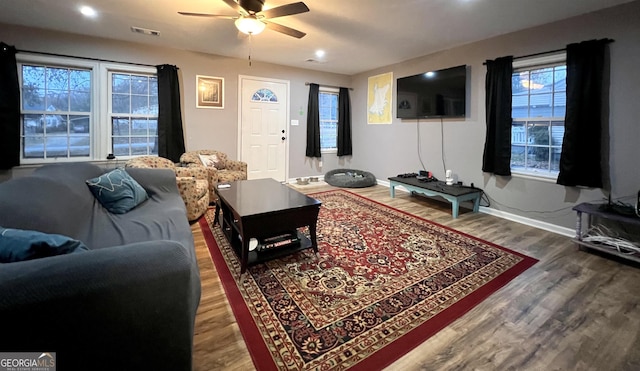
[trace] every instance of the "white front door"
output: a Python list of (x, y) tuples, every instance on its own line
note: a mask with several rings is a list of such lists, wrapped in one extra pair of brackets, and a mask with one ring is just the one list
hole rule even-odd
[(284, 182), (287, 176), (287, 161), (288, 115), (289, 81), (277, 80), (246, 76), (239, 76), (240, 92), (240, 136), (241, 160), (248, 164), (248, 179), (272, 178), (276, 180)]

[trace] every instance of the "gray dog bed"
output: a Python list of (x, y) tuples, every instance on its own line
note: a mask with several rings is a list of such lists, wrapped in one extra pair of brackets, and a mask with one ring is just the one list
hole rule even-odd
[(348, 188), (360, 188), (372, 186), (376, 184), (376, 178), (372, 173), (360, 170), (348, 169), (335, 169), (326, 173), (324, 177), (324, 181), (333, 186)]

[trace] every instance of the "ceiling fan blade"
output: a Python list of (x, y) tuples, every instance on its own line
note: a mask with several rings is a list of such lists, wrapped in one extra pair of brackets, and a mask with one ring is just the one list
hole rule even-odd
[(272, 30), (291, 36), (299, 39), (305, 36), (307, 34), (306, 33), (296, 30), (292, 28), (275, 23), (266, 21), (262, 21), (266, 24), (266, 27)]
[(265, 19), (269, 19), (308, 12), (309, 8), (302, 2), (297, 2), (265, 10), (257, 13), (256, 15), (260, 17), (264, 17)]
[(237, 16), (219, 15), (201, 13), (181, 12), (177, 12), (181, 15), (190, 16), (203, 17), (214, 18), (231, 19), (233, 19), (231, 20), (239, 18)]
[(249, 14), (249, 12), (238, 4), (236, 1), (232, 0), (221, 0), (225, 3), (230, 7), (239, 13), (245, 16)]

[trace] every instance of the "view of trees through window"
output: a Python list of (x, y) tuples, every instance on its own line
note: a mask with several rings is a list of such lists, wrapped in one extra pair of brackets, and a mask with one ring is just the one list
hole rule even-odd
[(54, 58), (27, 58), (20, 61), (22, 158), (31, 163), (59, 159), (89, 160), (105, 158), (108, 153), (124, 157), (136, 155), (157, 154), (158, 98), (158, 87), (155, 69), (96, 63), (91, 61), (79, 61)]
[(158, 103), (157, 86), (157, 80), (156, 76), (133, 74), (111, 73), (111, 98), (112, 152), (116, 156), (129, 156), (136, 155), (157, 154)]
[(558, 176), (560, 155), (564, 133), (564, 118), (566, 110), (566, 68), (565, 63), (548, 66), (516, 70), (512, 76), (512, 101), (511, 170), (551, 177)]
[(21, 77), (22, 83), (22, 149), (24, 158), (86, 157), (90, 155), (90, 137), (91, 93), (92, 83), (90, 70), (38, 65), (23, 65)]

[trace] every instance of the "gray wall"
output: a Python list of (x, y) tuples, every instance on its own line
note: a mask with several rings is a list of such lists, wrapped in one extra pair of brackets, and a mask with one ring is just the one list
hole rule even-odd
[[(636, 162), (640, 159), (637, 150), (640, 139), (640, 72), (640, 0), (619, 7), (455, 48), (353, 76), (354, 91), (352, 97), (354, 152), (352, 166), (372, 171), (378, 179), (386, 179), (399, 173), (412, 172), (422, 168), (418, 155), (419, 144), (426, 168), (443, 180), (445, 172), (441, 153), (443, 144), (446, 167), (453, 170), (464, 183), (482, 187), (491, 199), (491, 206), (497, 214), (504, 212), (569, 228), (575, 226), (575, 214), (570, 208), (580, 202), (604, 200), (608, 193), (600, 190), (565, 187), (554, 183), (520, 177), (496, 177), (483, 173), (481, 169), (485, 134), (484, 82), (486, 71), (483, 61), (507, 55), (520, 56), (564, 48), (567, 44), (597, 38), (611, 38), (616, 41), (610, 45), (610, 149), (609, 158), (613, 198), (635, 195), (640, 187), (640, 171)], [(391, 125), (366, 125), (367, 77), (393, 71), (394, 79), (428, 71), (465, 64), (470, 67), (470, 88), (467, 99), (467, 116), (465, 120), (446, 120), (441, 128), (440, 120), (401, 120), (394, 118)]]
[[(607, 194), (600, 190), (563, 187), (553, 183), (519, 177), (506, 178), (489, 176), (480, 171), (485, 133), (484, 86), (485, 68), (482, 64), (485, 60), (507, 55), (518, 56), (563, 48), (566, 44), (596, 38), (614, 38), (616, 43), (611, 44), (610, 131), (611, 140), (610, 161), (613, 198), (634, 195), (640, 186), (640, 173), (637, 169), (636, 143), (640, 140), (640, 103), (638, 91), (640, 76), (637, 71), (640, 59), (640, 0), (626, 5), (560, 22), (459, 47), (353, 76), (339, 75), (257, 62), (258, 56), (253, 56), (253, 66), (249, 67), (247, 61), (211, 55), (5, 25), (0, 24), (0, 40), (22, 49), (149, 64), (174, 64), (179, 67), (183, 97), (182, 105), (187, 149), (216, 148), (237, 158), (238, 92), (238, 75), (246, 75), (287, 80), (291, 82), (290, 118), (299, 120), (301, 125), (290, 128), (289, 177), (320, 175), (331, 169), (342, 167), (357, 168), (371, 171), (381, 180), (399, 173), (415, 171), (422, 168), (418, 155), (419, 146), (425, 166), (439, 178), (444, 178), (442, 150), (447, 168), (454, 170), (460, 180), (483, 188), (492, 201), (490, 212), (501, 213), (547, 222), (557, 226), (573, 228), (576, 219), (570, 208), (579, 202), (600, 200)], [(366, 125), (367, 77), (392, 71), (395, 78), (453, 66), (466, 63), (470, 68), (470, 76), (466, 120), (447, 120), (442, 127), (439, 120), (403, 121), (394, 118), (391, 125)], [(353, 137), (354, 156), (339, 159), (333, 154), (323, 155), (324, 168), (304, 157), (306, 141), (306, 115), (308, 88), (305, 81), (352, 87)], [(195, 74), (225, 77), (225, 110), (195, 109)], [(12, 175), (0, 172), (0, 180)]]
[[(0, 24), (0, 41), (13, 45), (18, 49), (61, 54), (75, 56), (154, 65), (161, 64), (173, 64), (180, 68), (179, 78), (182, 95), (182, 108), (185, 131), (185, 144), (187, 150), (205, 149), (216, 149), (224, 152), (234, 159), (238, 158), (238, 75), (243, 75), (286, 80), (290, 80), (290, 119), (298, 119), (301, 125), (290, 127), (289, 140), (290, 149), (289, 176), (296, 177), (322, 173), (338, 166), (335, 155), (324, 160), (324, 169), (317, 169), (317, 162), (312, 162), (305, 158), (306, 136), (306, 115), (308, 95), (308, 87), (304, 82), (314, 82), (327, 85), (348, 86), (352, 80), (349, 76), (288, 67), (258, 62), (259, 56), (253, 55), (252, 67), (248, 65), (248, 60), (229, 58), (221, 56), (110, 40)], [(225, 78), (224, 109), (197, 109), (195, 100), (196, 82), (196, 75), (205, 75)], [(0, 180), (12, 175), (0, 172)]]

